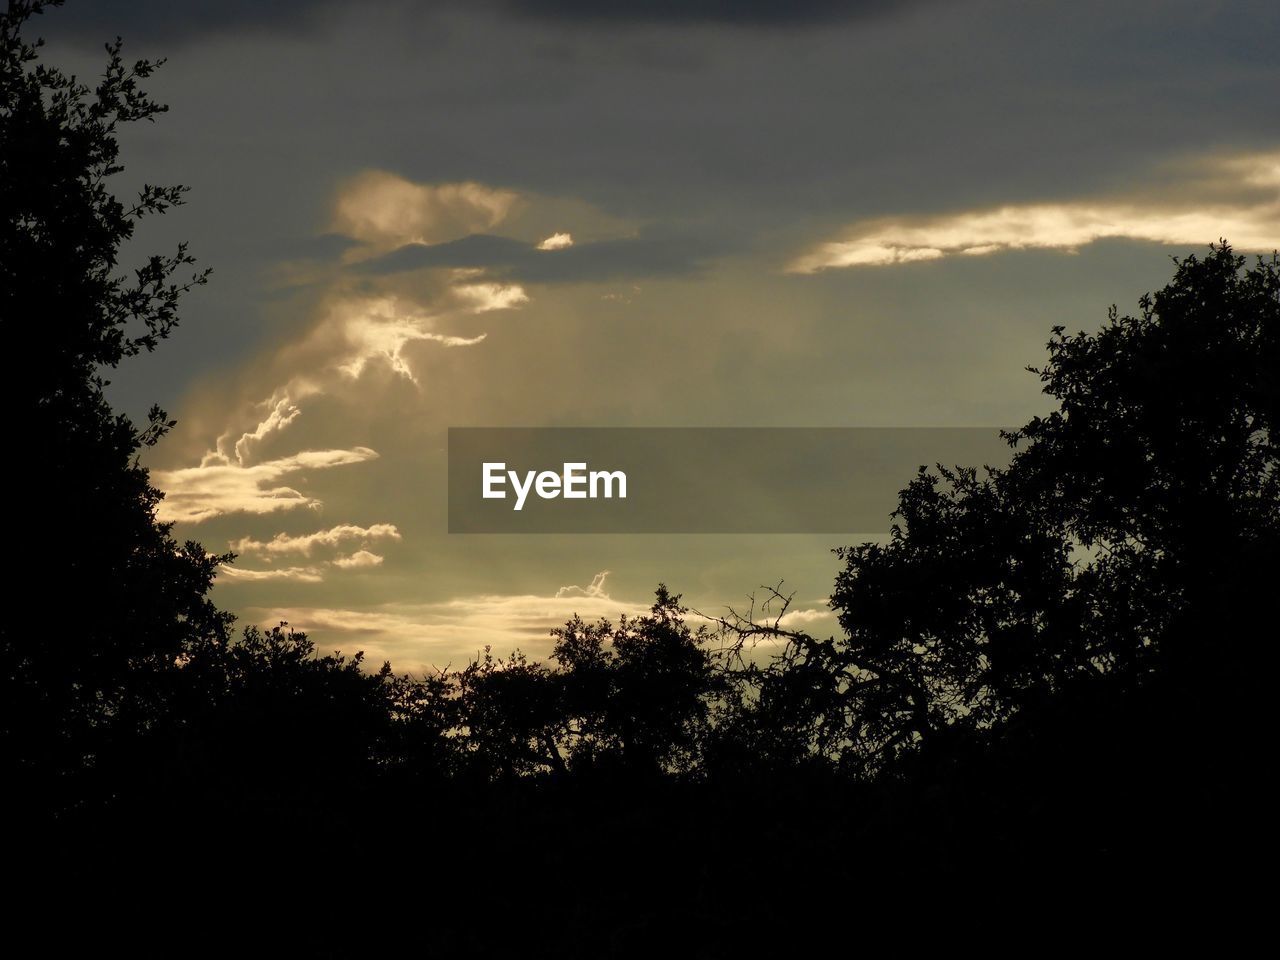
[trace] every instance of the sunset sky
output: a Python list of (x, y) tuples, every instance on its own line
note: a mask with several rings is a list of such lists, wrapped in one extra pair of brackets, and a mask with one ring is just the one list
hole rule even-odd
[(189, 298), (173, 339), (115, 373), (111, 398), (134, 416), (159, 401), (180, 423), (147, 458), (177, 536), (240, 555), (220, 576), (214, 599), (248, 623), (291, 622), (320, 643), (407, 670), (463, 663), (486, 645), (546, 655), (549, 629), (575, 612), (591, 617), (644, 609), (660, 579), (710, 615), (781, 579), (796, 593), (792, 624), (832, 630), (823, 605), (837, 567), (832, 536), (448, 535), (445, 436), (449, 426), (984, 426), (1017, 424), (1047, 408), (1034, 374), (1052, 325), (1092, 329), (1171, 276), (1170, 256), (1202, 251), (1221, 236), (1246, 252), (1280, 247), (1280, 61), (1272, 42), (1280, 25), (1276, 3), (788, 2), (369, 2), (73, 2), (32, 25), (49, 40), (48, 59), (89, 79), (102, 69), (101, 42), (123, 34), (126, 57), (168, 56), (149, 88), (171, 113), (125, 136), (121, 193), (145, 182), (189, 184), (189, 204), (139, 231), (136, 255), (185, 239), (213, 278)]

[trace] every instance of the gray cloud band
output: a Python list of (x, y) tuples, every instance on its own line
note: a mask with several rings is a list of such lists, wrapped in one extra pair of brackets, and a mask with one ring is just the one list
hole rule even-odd
[(356, 272), (379, 275), (427, 268), (450, 267), (478, 267), (526, 281), (546, 283), (589, 282), (662, 276), (675, 276), (695, 273), (710, 259), (731, 249), (730, 243), (714, 244), (707, 240), (689, 236), (645, 236), (607, 240), (560, 249), (549, 249), (499, 236), (475, 234), (457, 240), (436, 244), (410, 244), (355, 267)]
[[(491, 0), (487, 3), (453, 3), (454, 8), (473, 6), (522, 18), (567, 24), (647, 23), (680, 25), (704, 23), (734, 24), (751, 27), (819, 25), (884, 15), (918, 5), (920, 0), (698, 0)], [(315, 18), (342, 6), (339, 0), (276, 0), (270, 4), (254, 0), (190, 0), (178, 5), (166, 0), (94, 0), (70, 4), (66, 17), (70, 31), (97, 36), (105, 31), (127, 30), (130, 35), (177, 39), (209, 33), (259, 30), (294, 36), (310, 27)], [(451, 4), (419, 4), (425, 10), (448, 8)], [(392, 1), (383, 5), (392, 10), (413, 4)]]

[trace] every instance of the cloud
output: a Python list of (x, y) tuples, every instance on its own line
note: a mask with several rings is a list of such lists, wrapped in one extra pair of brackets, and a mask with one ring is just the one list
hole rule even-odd
[[(168, 493), (158, 512), (164, 520), (198, 522), (229, 513), (262, 514), (319, 505), (318, 499), (278, 480), (285, 475), (328, 466), (370, 458), (377, 455), (365, 446), (346, 451), (307, 451), (257, 464), (255, 460), (303, 415), (305, 403), (321, 395), (366, 403), (367, 396), (355, 397), (347, 387), (378, 362), (398, 376), (420, 386), (404, 349), (412, 343), (433, 343), (447, 349), (476, 346), (487, 338), (484, 332), (463, 335), (442, 331), (441, 326), (460, 318), (519, 307), (530, 299), (521, 285), (488, 278), (478, 267), (450, 267), (423, 281), (407, 284), (390, 279), (358, 280), (328, 269), (315, 276), (326, 277), (317, 299), (316, 316), (308, 333), (279, 348), (264, 364), (264, 374), (280, 383), (266, 399), (218, 404), (238, 412), (196, 467), (155, 471), (155, 482)], [(359, 250), (377, 252), (379, 244), (436, 239), (493, 225), (504, 218), (517, 200), (516, 194), (475, 183), (421, 185), (381, 171), (367, 171), (339, 191), (335, 216), (336, 226), (365, 243)]]
[(631, 236), (562, 245), (552, 250), (533, 243), (500, 236), (478, 234), (440, 244), (408, 244), (358, 264), (353, 270), (366, 275), (387, 275), (443, 267), (484, 270), (492, 274), (509, 275), (530, 283), (587, 283), (658, 276), (680, 276), (696, 273), (707, 261), (731, 251), (731, 240), (713, 240), (703, 235), (650, 229)]
[(156, 513), (164, 521), (199, 522), (230, 513), (263, 514), (321, 505), (319, 500), (279, 481), (287, 475), (374, 459), (378, 454), (367, 446), (329, 450), (304, 450), (292, 455), (253, 463), (262, 446), (288, 429), (303, 415), (303, 402), (332, 391), (338, 382), (359, 379), (370, 363), (381, 359), (396, 374), (416, 383), (414, 374), (402, 352), (407, 343), (430, 341), (447, 348), (473, 346), (484, 340), (484, 333), (468, 337), (438, 333), (434, 328), (440, 316), (512, 307), (526, 299), (522, 290), (511, 285), (468, 283), (444, 292), (440, 314), (422, 311), (414, 304), (396, 296), (336, 297), (305, 340), (282, 350), (277, 362), (296, 371), (266, 399), (248, 405), (249, 429), (226, 428), (196, 466), (152, 472), (155, 484), (167, 494)]
[(362, 549), (348, 556), (337, 557), (323, 565), (294, 566), (262, 569), (245, 568), (233, 565), (225, 565), (219, 568), (219, 575), (234, 580), (251, 582), (268, 581), (289, 581), (305, 583), (318, 583), (323, 581), (325, 568), (330, 567), (346, 570), (367, 569), (380, 566), (383, 562), (384, 557)]
[(806, 629), (812, 624), (827, 622), (836, 624), (836, 616), (830, 608), (810, 608), (808, 609), (798, 609), (789, 611), (779, 619), (778, 625), (785, 629), (795, 630)]
[[(452, 289), (455, 295), (470, 305), (472, 312), (480, 313), (498, 310), (511, 309), (527, 302), (529, 298), (520, 285), (489, 282), (458, 284)], [(472, 342), (461, 338), (450, 338), (461, 342), (446, 345), (469, 345), (473, 342), (483, 339), (483, 335)]]
[(299, 567), (275, 568), (262, 570), (240, 568), (233, 565), (225, 565), (219, 568), (219, 575), (231, 579), (251, 582), (281, 580), (312, 583), (322, 581), (323, 575), (317, 567)]
[(215, 453), (207, 454), (199, 466), (154, 472), (155, 484), (167, 494), (156, 511), (162, 521), (201, 522), (218, 516), (235, 513), (265, 514), (304, 507), (318, 507), (320, 501), (278, 481), (285, 477), (306, 470), (325, 469), (377, 459), (378, 453), (366, 447), (305, 451), (286, 457), (246, 466)]
[(399, 540), (401, 535), (394, 524), (381, 523), (365, 527), (349, 524), (343, 524), (309, 534), (296, 536), (280, 533), (268, 541), (260, 541), (247, 537), (230, 543), (231, 550), (237, 553), (266, 555), (297, 554), (310, 557), (316, 547), (335, 548), (344, 542), (352, 540), (366, 541), (385, 538)]
[(519, 648), (533, 657), (545, 657), (553, 646), (550, 632), (576, 614), (590, 620), (604, 617), (615, 621), (620, 615), (638, 616), (648, 612), (648, 605), (612, 599), (603, 589), (607, 571), (596, 574), (588, 587), (563, 587), (550, 596), (531, 594), (486, 594), (463, 596), (436, 603), (420, 604), (386, 604), (363, 610), (326, 607), (259, 607), (248, 610), (255, 622), (275, 624), (283, 620), (304, 631), (309, 631), (323, 647), (365, 651), (372, 663), (390, 660), (398, 670), (418, 670), (462, 665), (489, 646), (502, 655)]
[(531, 261), (530, 254), (536, 249), (530, 244), (519, 240), (482, 233), (478, 233), (450, 241), (434, 244), (413, 243), (402, 245), (392, 251), (358, 265), (355, 269), (359, 274), (384, 275), (426, 268), (468, 268), (482, 270), (486, 268), (505, 268), (522, 262)]
[[(235, 441), (233, 449), (236, 461), (242, 465), (247, 462), (254, 447), (269, 436), (284, 430), (300, 415), (301, 411), (287, 390), (279, 390), (261, 404), (267, 415), (251, 430), (244, 433)], [(220, 449), (226, 437), (219, 440)]]
[(211, 32), (251, 32), (257, 30), (297, 34), (313, 29), (327, 11), (338, 6), (337, 0), (278, 0), (272, 3), (263, 3), (258, 0), (187, 0), (179, 5), (165, 0), (95, 0), (89, 3), (70, 4), (64, 16), (59, 16), (49, 31), (55, 34), (64, 31), (102, 43), (120, 33), (128, 39), (163, 39), (168, 40), (207, 36)]
[(342, 185), (335, 200), (332, 230), (356, 242), (342, 256), (352, 275), (384, 277), (427, 271), (454, 271), (451, 294), (474, 312), (508, 308), (528, 301), (518, 284), (495, 284), (495, 277), (509, 275), (537, 282), (587, 282), (618, 276), (688, 273), (710, 252), (706, 239), (639, 229), (574, 198), (522, 194), (476, 182), (448, 183), (417, 183), (383, 170), (368, 170)]
[[(564, 23), (615, 23), (621, 25), (638, 22), (679, 26), (694, 23), (719, 23), (746, 27), (809, 26), (881, 16), (911, 5), (903, 0), (469, 0), (465, 5), (455, 0), (437, 5), (490, 10), (500, 14), (513, 13), (525, 18)], [(97, 0), (71, 5), (61, 29), (100, 42), (121, 32), (128, 38), (177, 40), (199, 38), (218, 32), (240, 34), (254, 31), (294, 37), (315, 29), (330, 11), (342, 8), (337, 0), (275, 0), (271, 4), (256, 0), (186, 0), (178, 5), (169, 0)]]
[(383, 562), (383, 557), (366, 550), (360, 550), (346, 557), (340, 557), (331, 561), (332, 565), (342, 569), (365, 569), (380, 566)]
[(560, 21), (668, 23), (672, 24), (709, 23), (744, 26), (815, 25), (854, 19), (879, 16), (909, 6), (902, 0), (503, 0), (503, 5), (530, 17)]
[(574, 242), (571, 233), (555, 233), (547, 237), (537, 244), (536, 249), (542, 251), (547, 251), (558, 250), (573, 246)]
[[(403, 353), (404, 346), (414, 342), (434, 342), (448, 348), (473, 346), (486, 339), (483, 333), (469, 337), (441, 334), (434, 329), (439, 320), (439, 314), (422, 311), (393, 295), (340, 300), (330, 308), (329, 330), (320, 329), (319, 336), (326, 337), (334, 330), (340, 343), (335, 367), (349, 378), (359, 378), (371, 361), (381, 359), (396, 373), (411, 381), (417, 381)], [(450, 292), (454, 299), (460, 302), (465, 312), (478, 313), (488, 310), (512, 308), (526, 301), (527, 297), (521, 287), (510, 285), (469, 283), (454, 287)]]
[[(882, 266), (962, 256), (980, 256), (1021, 249), (1051, 249), (1070, 252), (1102, 239), (1119, 238), (1181, 246), (1200, 246), (1224, 237), (1241, 250), (1270, 250), (1280, 246), (1280, 153), (1218, 159), (1208, 165), (1211, 176), (1193, 179), (1165, 195), (1135, 200), (1085, 200), (1000, 206), (935, 217), (878, 219), (853, 225), (844, 238), (822, 244), (792, 261), (789, 271), (807, 274), (838, 267)], [(1234, 183), (1236, 196), (1222, 196)]]
[(608, 598), (608, 594), (605, 590), (605, 583), (611, 571), (606, 570), (597, 573), (586, 588), (573, 585), (561, 587), (555, 595), (557, 599), (561, 599), (573, 597)]
[(381, 246), (397, 246), (408, 243), (437, 243), (491, 229), (505, 219), (520, 199), (515, 192), (491, 187), (475, 182), (419, 184), (385, 171), (369, 170), (347, 181), (340, 190), (336, 201), (332, 228), (335, 232), (369, 244)]

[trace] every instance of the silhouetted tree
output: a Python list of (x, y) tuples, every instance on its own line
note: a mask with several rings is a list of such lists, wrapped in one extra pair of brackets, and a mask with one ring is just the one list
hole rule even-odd
[(468, 771), (485, 779), (505, 779), (563, 769), (564, 761), (559, 751), (558, 735), (564, 721), (557, 679), (544, 665), (530, 661), (518, 651), (507, 658), (495, 658), (487, 647), (484, 656), (457, 673), (455, 679), (459, 704), (458, 724), (465, 739), (465, 764)]
[(374, 759), (379, 773), (397, 780), (436, 782), (459, 773), (462, 769), (461, 740), (457, 735), (460, 705), (454, 676), (447, 671), (441, 670), (418, 677), (393, 673), (388, 662), (379, 671), (378, 695), (383, 699), (387, 716), (376, 728), (377, 737), (372, 742)]
[[(206, 648), (183, 665), (181, 678), (192, 698), (179, 703), (171, 720), (175, 737), (162, 743), (181, 754), (180, 763), (208, 789), (256, 796), (264, 792), (299, 794), (369, 781), (385, 763), (401, 763), (396, 727), (416, 717), (428, 694), (420, 689), (410, 700), (404, 678), (393, 675), (388, 664), (378, 671), (366, 670), (361, 653), (349, 658), (337, 653), (321, 656), (307, 636), (282, 624), (265, 631), (250, 626), (230, 645)], [(429, 730), (417, 728), (426, 746), (433, 742)]]
[(1224, 242), (1207, 257), (1181, 260), (1171, 284), (1141, 301), (1139, 315), (1120, 317), (1113, 308), (1107, 325), (1097, 335), (1054, 333), (1048, 366), (1036, 371), (1059, 408), (1010, 435), (1020, 448), (1008, 484), (1019, 501), (1036, 504), (1090, 558), (1077, 581), (1091, 608), (1084, 628), (1105, 669), (1140, 673), (1175, 658), (1195, 671), (1239, 656), (1257, 666), (1264, 651), (1255, 632), (1270, 616), (1268, 594), (1277, 572), (1280, 543), (1280, 452), (1276, 432), (1280, 406), (1280, 260), (1260, 258), (1252, 268)]
[(649, 614), (635, 618), (623, 616), (616, 625), (605, 619), (590, 624), (576, 616), (552, 633), (554, 667), (530, 661), (518, 651), (507, 658), (495, 658), (490, 651), (445, 681), (456, 684), (458, 730), (470, 769), (494, 780), (541, 773), (567, 774), (591, 769), (656, 774), (684, 771), (696, 765), (719, 681), (705, 646), (710, 634), (704, 625), (695, 630), (686, 623), (687, 609), (661, 584)]
[(193, 261), (182, 244), (172, 254), (151, 256), (129, 275), (119, 267), (119, 253), (138, 221), (180, 204), (184, 188), (147, 185), (127, 203), (107, 189), (121, 168), (116, 134), (123, 125), (154, 120), (164, 109), (138, 87), (158, 65), (152, 61), (124, 62), (119, 41), (107, 46), (107, 69), (93, 88), (37, 60), (40, 44), (22, 36), (28, 20), (59, 1), (15, 0), (0, 16), (0, 327), (15, 374), (0, 382), (0, 406), (8, 418), (10, 447), (22, 458), (25, 495), (11, 509), (12, 542), (19, 545), (7, 588), (18, 599), (0, 625), (0, 761), (9, 772), (21, 775), (28, 797), (67, 782), (64, 775), (103, 763), (117, 739), (147, 728), (165, 695), (165, 678), (192, 645), (225, 642), (228, 619), (206, 597), (219, 559), (193, 543), (178, 546), (154, 516), (160, 495), (136, 458), (173, 424), (155, 407), (143, 429), (112, 411), (104, 395), (104, 371), (154, 347), (174, 329), (181, 295), (205, 280), (206, 273), (178, 277)]
[(721, 687), (706, 647), (710, 635), (705, 624), (694, 630), (686, 623), (688, 609), (660, 583), (649, 615), (632, 618), (623, 616), (615, 627), (606, 619), (590, 624), (576, 617), (552, 633), (557, 640), (551, 656), (560, 665), (565, 715), (564, 750), (575, 767), (602, 765), (651, 772), (687, 770), (697, 763), (709, 720), (711, 702)]
[[(1059, 409), (1007, 435), (1017, 450), (1007, 469), (924, 471), (902, 491), (889, 540), (838, 550), (844, 564), (831, 597), (845, 636), (825, 640), (774, 629), (788, 644), (782, 658), (756, 675), (742, 715), (799, 756), (813, 749), (858, 771), (874, 771), (909, 749), (994, 729), (1020, 711), (1093, 680), (1128, 689), (1179, 667), (1204, 703), (1219, 703), (1222, 678), (1231, 675), (1237, 708), (1252, 698), (1246, 674), (1268, 662), (1260, 639), (1280, 541), (1280, 484), (1275, 437), (1280, 352), (1280, 265), (1274, 257), (1249, 268), (1224, 242), (1207, 257), (1182, 260), (1169, 286), (1142, 300), (1137, 318), (1112, 314), (1098, 334), (1054, 332), (1048, 365), (1038, 373)], [(759, 623), (729, 623), (743, 637), (760, 631)]]

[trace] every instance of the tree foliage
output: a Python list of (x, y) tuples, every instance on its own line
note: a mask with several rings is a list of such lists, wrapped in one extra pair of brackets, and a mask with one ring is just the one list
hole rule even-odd
[(104, 374), (126, 358), (153, 349), (173, 330), (182, 294), (205, 281), (206, 273), (183, 274), (192, 261), (185, 247), (147, 258), (130, 273), (120, 267), (119, 254), (142, 217), (162, 214), (181, 202), (184, 188), (147, 185), (129, 202), (110, 193), (111, 180), (122, 171), (117, 136), (124, 125), (151, 121), (164, 110), (138, 86), (159, 65), (149, 60), (126, 64), (119, 40), (107, 47), (107, 67), (94, 87), (38, 61), (39, 42), (23, 38), (24, 22), (57, 3), (18, 0), (0, 15), (0, 328), (16, 367), (0, 388), (11, 425), (10, 444), (27, 466), (14, 519), (20, 555), (9, 584), (25, 609), (0, 624), (4, 692), (0, 736), (6, 766), (52, 779), (95, 762), (113, 735), (146, 729), (165, 694), (165, 678), (190, 646), (224, 640), (229, 619), (206, 598), (219, 559), (193, 543), (178, 545), (154, 515), (160, 496), (137, 457), (173, 424), (154, 406), (144, 428), (112, 410), (104, 394)]
[[(1260, 259), (1251, 267), (1224, 242), (1204, 258), (1187, 257), (1165, 289), (1141, 299), (1136, 317), (1112, 312), (1098, 333), (1053, 331), (1047, 366), (1035, 370), (1058, 409), (1006, 435), (1016, 453), (1007, 468), (924, 470), (902, 491), (888, 542), (844, 548), (831, 601), (845, 636), (825, 639), (790, 633), (785, 654), (758, 678), (750, 712), (779, 731), (791, 730), (796, 754), (815, 749), (855, 770), (869, 772), (936, 739), (987, 733), (1022, 711), (1092, 680), (1132, 688), (1176, 672), (1201, 679), (1244, 671), (1265, 652), (1257, 647), (1280, 542), (1280, 491), (1275, 434), (1280, 356), (1280, 260)], [(730, 624), (745, 636), (759, 625)]]
[(552, 633), (556, 642), (551, 656), (561, 668), (568, 722), (564, 749), (573, 764), (580, 766), (612, 765), (653, 772), (687, 770), (695, 765), (705, 736), (712, 701), (720, 688), (707, 647), (708, 626), (692, 629), (686, 621), (688, 609), (660, 583), (648, 615), (634, 618), (622, 617), (616, 626), (605, 619), (591, 625), (576, 617)]
[(687, 771), (696, 765), (720, 682), (706, 647), (710, 632), (705, 624), (695, 630), (686, 623), (687, 609), (661, 584), (648, 615), (632, 618), (624, 615), (616, 625), (605, 618), (590, 624), (577, 616), (553, 632), (552, 666), (535, 663), (518, 653), (498, 660), (489, 652), (457, 674), (460, 719), (468, 753), (493, 777), (552, 772), (610, 771), (649, 775)]

